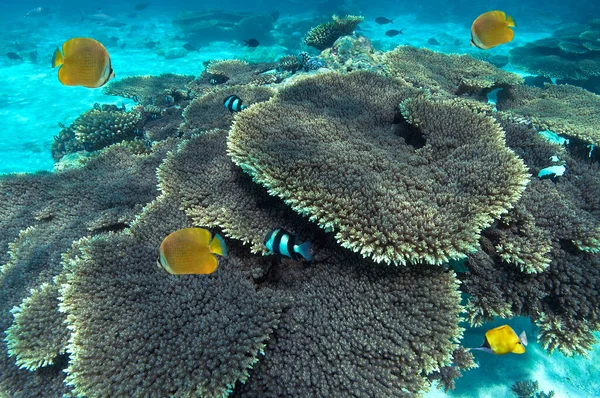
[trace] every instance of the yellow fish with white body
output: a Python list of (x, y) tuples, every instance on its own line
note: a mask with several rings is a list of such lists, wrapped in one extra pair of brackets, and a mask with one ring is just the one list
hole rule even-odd
[(53, 68), (60, 67), (58, 73), (58, 79), (63, 85), (72, 86), (82, 86), (90, 88), (94, 88), (101, 87), (111, 79), (115, 77), (111, 64), (111, 59), (105, 47), (99, 42), (90, 38), (72, 38), (64, 43), (61, 49), (57, 48), (53, 54), (52, 63)]
[(490, 330), (486, 332), (484, 342), (481, 347), (471, 348), (471, 350), (479, 350), (489, 352), (498, 355), (504, 355), (510, 353), (521, 354), (525, 353), (525, 346), (527, 346), (527, 337), (525, 331), (524, 331), (518, 336), (509, 325), (504, 325)]
[(514, 36), (514, 32), (511, 28), (517, 26), (512, 17), (507, 15), (502, 11), (495, 10), (487, 12), (476, 18), (471, 27), (471, 45), (483, 49), (489, 49), (499, 45), (507, 43), (513, 40)]
[(215, 255), (226, 256), (227, 254), (225, 243), (221, 236), (217, 233), (213, 239), (211, 234), (208, 230), (201, 228), (186, 228), (176, 231), (165, 237), (160, 246), (157, 265), (171, 274), (211, 274), (218, 268), (218, 261)]

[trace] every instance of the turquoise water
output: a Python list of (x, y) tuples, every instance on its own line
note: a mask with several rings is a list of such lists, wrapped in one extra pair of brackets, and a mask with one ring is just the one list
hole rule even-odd
[[(82, 11), (89, 17), (81, 19), (78, 5), (51, 3), (52, 13), (44, 16), (23, 18), (26, 13), (39, 4), (14, 4), (0, 17), (8, 28), (0, 32), (2, 54), (15, 51), (23, 60), (3, 57), (0, 63), (0, 95), (0, 119), (4, 123), (0, 132), (0, 174), (52, 171), (56, 165), (51, 153), (52, 140), (62, 130), (59, 125), (68, 126), (79, 116), (93, 107), (95, 103), (123, 105), (130, 111), (136, 104), (130, 99), (105, 95), (101, 89), (63, 86), (57, 79), (57, 71), (51, 68), (50, 59), (55, 48), (71, 37), (92, 37), (106, 44), (116, 76), (115, 81), (131, 76), (170, 73), (198, 76), (205, 70), (203, 62), (220, 59), (240, 59), (250, 62), (274, 62), (282, 56), (307, 51), (315, 57), (320, 52), (301, 43), (307, 29), (300, 28), (329, 20), (330, 13), (343, 11), (365, 17), (356, 35), (368, 37), (377, 51), (389, 51), (402, 44), (449, 54), (465, 54), (480, 56), (482, 51), (469, 45), (469, 26), (478, 13), (497, 8), (498, 4), (475, 10), (457, 6), (442, 12), (443, 5), (427, 4), (410, 7), (388, 3), (363, 4), (351, 2), (329, 7), (318, 1), (302, 7), (293, 2), (284, 6), (265, 2), (254, 4), (218, 3), (229, 11), (243, 11), (253, 14), (270, 13), (281, 8), (280, 14), (270, 31), (261, 32), (260, 45), (255, 48), (244, 47), (243, 41), (250, 38), (251, 28), (245, 36), (208, 39), (188, 36), (173, 21), (181, 11), (197, 10), (198, 6), (181, 2), (170, 6), (150, 3), (143, 10), (134, 10), (135, 3), (103, 4), (103, 12), (120, 26), (90, 20), (89, 14), (98, 13), (93, 8)], [(504, 320), (499, 319), (479, 327), (468, 327), (460, 344), (466, 347), (481, 346), (486, 330), (508, 322), (519, 334), (522, 329), (528, 333), (530, 344), (525, 355), (498, 356), (478, 351), (474, 355), (478, 368), (465, 371), (456, 384), (456, 390), (445, 393), (435, 388), (424, 392), (425, 397), (509, 397), (512, 383), (524, 380), (537, 380), (541, 391), (554, 391), (556, 397), (600, 397), (600, 350), (596, 343), (588, 358), (582, 356), (566, 357), (558, 352), (548, 355), (535, 340), (538, 330), (526, 317)], [(558, 15), (563, 3), (547, 3), (548, 11), (518, 2), (501, 6), (509, 14), (511, 5), (518, 24), (514, 40), (489, 51), (493, 56), (508, 56), (511, 50), (537, 40), (550, 37), (557, 29), (590, 17), (600, 18), (600, 11), (593, 16), (593, 4), (582, 3), (579, 9)], [(531, 74), (509, 62), (502, 68), (526, 77)], [(374, 21), (377, 16), (394, 17), (394, 24), (380, 25)], [(404, 30), (401, 35), (390, 37), (385, 34), (391, 28)], [(3, 231), (10, 239), (1, 239), (9, 242), (17, 239), (13, 231)], [(192, 42), (198, 50), (183, 50), (183, 45)], [(10, 289), (6, 279), (0, 279), (1, 289)], [(25, 386), (21, 396), (36, 396)], [(141, 389), (138, 396), (149, 396), (151, 391)], [(8, 371), (2, 383), (10, 384), (10, 376)], [(0, 396), (11, 393), (0, 389)], [(151, 49), (147, 42), (157, 42)], [(1, 214), (9, 214), (9, 209), (3, 209)], [(9, 251), (7, 246), (2, 248), (3, 253)], [(37, 56), (29, 56), (36, 50)]]

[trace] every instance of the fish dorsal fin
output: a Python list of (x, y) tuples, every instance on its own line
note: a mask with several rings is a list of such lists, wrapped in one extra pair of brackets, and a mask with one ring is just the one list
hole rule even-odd
[(217, 233), (210, 244), (209, 247), (210, 252), (216, 254), (223, 256), (227, 256), (227, 249), (224, 241), (222, 237)]
[(508, 26), (511, 27), (515, 27), (517, 26), (516, 23), (512, 17), (513, 16), (508, 16), (506, 21), (507, 21)]

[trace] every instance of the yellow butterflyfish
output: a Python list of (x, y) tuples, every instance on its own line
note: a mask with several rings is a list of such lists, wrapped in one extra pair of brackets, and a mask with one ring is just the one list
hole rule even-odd
[(499, 45), (507, 43), (513, 40), (514, 36), (514, 32), (512, 28), (516, 26), (516, 24), (511, 16), (507, 16), (503, 11), (488, 11), (476, 18), (471, 27), (471, 45), (483, 49), (489, 49)]
[(160, 246), (157, 265), (172, 274), (211, 274), (218, 268), (218, 261), (215, 255), (226, 256), (227, 254), (225, 243), (221, 236), (216, 233), (213, 239), (211, 234), (208, 230), (201, 228), (185, 228), (174, 232), (165, 237)]

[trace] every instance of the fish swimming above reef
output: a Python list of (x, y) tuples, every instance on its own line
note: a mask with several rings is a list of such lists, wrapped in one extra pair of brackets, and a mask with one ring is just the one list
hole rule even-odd
[(199, 49), (192, 44), (188, 42), (184, 44), (183, 47), (185, 49), (188, 51), (195, 51), (199, 52)]
[(239, 112), (247, 108), (246, 106), (242, 104), (242, 101), (238, 96), (234, 95), (230, 95), (224, 100), (223, 104), (226, 109), (233, 113), (234, 112)]
[(6, 55), (9, 59), (14, 60), (19, 60), (23, 61), (23, 57), (14, 52), (7, 52)]
[(389, 24), (389, 23), (393, 23), (393, 19), (389, 19), (384, 17), (377, 17), (375, 20), (376, 23), (380, 25)]
[(151, 4), (146, 2), (147, 3), (137, 3), (134, 7), (134, 8), (136, 11), (140, 11), (145, 9)]
[(73, 38), (63, 43), (62, 50), (58, 47), (54, 52), (52, 60), (52, 68), (60, 67), (58, 71), (58, 79), (63, 85), (72, 86), (82, 86), (90, 88), (94, 88), (101, 87), (111, 79), (115, 77), (111, 64), (111, 59), (105, 47), (99, 42), (90, 38)]
[(525, 353), (525, 346), (527, 346), (527, 337), (524, 330), (518, 337), (512, 328), (508, 325), (504, 325), (490, 330), (486, 332), (484, 342), (481, 347), (471, 348), (471, 350), (479, 350), (489, 352), (498, 355), (504, 355), (510, 353), (521, 354)]
[(171, 274), (211, 274), (218, 268), (218, 261), (215, 255), (224, 256), (228, 255), (224, 240), (219, 234), (215, 234), (214, 239), (208, 230), (201, 228), (185, 228), (175, 231), (164, 238), (159, 248), (159, 255), (157, 261), (157, 265)]
[(516, 24), (511, 16), (507, 16), (503, 11), (488, 11), (476, 18), (471, 27), (471, 39), (470, 44), (481, 49), (489, 49), (499, 45), (507, 43), (513, 40), (514, 34), (512, 27), (516, 27)]
[(257, 39), (251, 38), (247, 40), (244, 40), (244, 46), (251, 47), (256, 47), (260, 44)]
[(403, 30), (404, 29), (396, 30), (392, 29), (394, 30), (389, 30), (386, 32), (385, 33), (386, 36), (393, 37), (398, 35), (399, 34), (403, 34)]
[(275, 253), (297, 260), (303, 258), (307, 261), (312, 261), (311, 246), (311, 242), (305, 242), (301, 244), (297, 244), (297, 236), (294, 235), (282, 228), (277, 228), (267, 233), (264, 239), (264, 243), (267, 249)]
[(98, 12), (91, 14), (85, 14), (81, 10), (81, 21), (90, 21), (96, 23), (97, 25), (101, 25), (109, 27), (121, 27), (127, 25), (119, 21), (115, 18), (102, 12), (102, 10), (98, 10)]
[(54, 13), (54, 11), (46, 7), (36, 7), (28, 12), (28, 13), (24, 15), (24, 18), (30, 17), (37, 18), (42, 17), (46, 17)]

